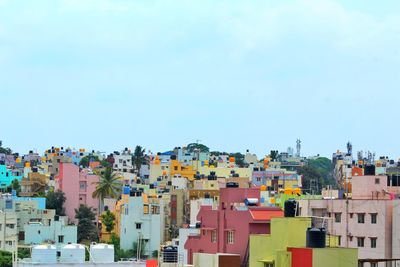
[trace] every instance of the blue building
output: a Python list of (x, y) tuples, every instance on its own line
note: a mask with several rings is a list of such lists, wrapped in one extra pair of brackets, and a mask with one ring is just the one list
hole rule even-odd
[(7, 168), (6, 165), (0, 165), (0, 189), (3, 189), (11, 185), (12, 181), (16, 179), (19, 181), (21, 181), (22, 177), (22, 172), (18, 171), (14, 171)]

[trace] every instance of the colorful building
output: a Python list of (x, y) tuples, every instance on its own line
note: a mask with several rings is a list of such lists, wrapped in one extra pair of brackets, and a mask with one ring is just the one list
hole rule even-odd
[(98, 213), (99, 205), (99, 199), (91, 197), (96, 188), (96, 184), (99, 180), (99, 176), (98, 176), (86, 169), (81, 169), (76, 165), (72, 163), (59, 163), (59, 174), (55, 177), (56, 183), (56, 190), (60, 190), (64, 192), (66, 198), (65, 205), (65, 210), (69, 220), (75, 222), (75, 209), (79, 208), (80, 204), (86, 205), (93, 208), (94, 213)]
[(143, 247), (144, 255), (151, 256), (154, 251), (159, 249), (160, 244), (163, 242), (163, 231), (164, 227), (163, 222), (162, 206), (160, 209), (160, 204), (153, 203), (148, 199), (147, 195), (141, 193), (141, 191), (132, 190), (129, 194), (125, 194), (122, 196), (124, 200), (120, 207), (120, 221), (119, 232), (121, 249), (128, 250), (133, 249), (134, 243), (139, 244)]
[(306, 247), (306, 233), (308, 228), (311, 227), (311, 218), (303, 217), (284, 217), (280, 218), (271, 218), (271, 233), (264, 235), (251, 235), (250, 240), (250, 254), (249, 267), (263, 267), (267, 266), (282, 267), (351, 267), (357, 266), (357, 249), (349, 249), (333, 247), (317, 248)]
[(9, 169), (4, 165), (0, 164), (0, 188), (5, 188), (12, 184), (13, 181), (16, 180), (20, 181), (22, 178), (22, 172)]
[(228, 253), (240, 255), (240, 259), (243, 263), (247, 262), (249, 249), (249, 234), (265, 234), (270, 232), (270, 221), (272, 217), (280, 217), (284, 215), (280, 208), (259, 207), (260, 193), (260, 189), (242, 188), (234, 188), (228, 187), (220, 190), (220, 196), (218, 209), (214, 209), (210, 206), (202, 206), (197, 216), (197, 220), (200, 224), (200, 234), (195, 236), (189, 236), (184, 248), (188, 250), (188, 262), (193, 263), (193, 253), (208, 253), (212, 254), (221, 253)]

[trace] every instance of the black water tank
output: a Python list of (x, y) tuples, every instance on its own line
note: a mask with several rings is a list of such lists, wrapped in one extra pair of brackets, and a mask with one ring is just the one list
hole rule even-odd
[(216, 174), (216, 172), (215, 171), (211, 171), (210, 174), (211, 175), (215, 176)]
[(176, 160), (177, 159), (176, 155), (171, 155), (170, 158), (172, 160)]
[(294, 199), (289, 199), (285, 201), (284, 206), (284, 216), (287, 217), (294, 217), (299, 215), (298, 209), (296, 208), (297, 206), (297, 201)]
[(163, 262), (166, 263), (177, 263), (178, 257), (178, 251), (177, 247), (173, 246), (168, 246), (163, 248)]
[(226, 182), (226, 187), (229, 188), (238, 188), (239, 186), (239, 184), (235, 182), (228, 182), (227, 184)]
[(154, 189), (154, 184), (150, 184), (149, 187), (150, 189)]
[(309, 228), (307, 229), (306, 238), (306, 246), (309, 248), (325, 248), (326, 246), (326, 232), (325, 228)]
[(375, 166), (373, 165), (365, 165), (364, 170), (364, 175), (375, 175)]

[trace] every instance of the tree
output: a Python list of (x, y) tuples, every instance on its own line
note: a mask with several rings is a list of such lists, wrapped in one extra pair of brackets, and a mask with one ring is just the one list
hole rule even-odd
[(277, 160), (278, 156), (278, 150), (271, 150), (270, 155), (271, 161), (273, 161)]
[(142, 164), (143, 164), (146, 162), (145, 149), (138, 145), (135, 148), (134, 152), (132, 156), (132, 163), (134, 164), (135, 170), (136, 168), (138, 175), (140, 170)]
[(75, 209), (75, 217), (78, 221), (78, 230), (77, 228), (78, 236), (78, 242), (82, 242), (84, 240), (91, 241), (97, 241), (98, 239), (98, 230), (96, 226), (94, 224), (96, 217), (91, 207), (81, 204), (78, 209)]
[(89, 163), (92, 161), (100, 161), (99, 157), (96, 155), (87, 155), (89, 156), (84, 156), (80, 161), (79, 165), (85, 168), (89, 167)]
[(55, 192), (52, 190), (48, 192), (46, 196), (46, 209), (53, 209), (55, 210), (57, 215), (62, 216), (66, 215), (65, 214), (65, 210), (64, 205), (66, 198), (64, 192), (63, 192), (59, 190), (55, 191)]
[(3, 267), (11, 267), (12, 265), (12, 255), (11, 253), (6, 251), (1, 251), (0, 249), (0, 266)]
[(17, 194), (18, 195), (21, 191), (21, 187), (19, 182), (18, 179), (14, 179), (10, 185), (9, 185), (7, 189), (10, 190), (8, 191), (15, 190)]
[(102, 225), (104, 225), (106, 230), (109, 234), (113, 231), (115, 224), (115, 215), (109, 210), (106, 211), (106, 212), (101, 215), (102, 223)]
[(93, 198), (98, 198), (100, 202), (100, 211), (104, 210), (103, 209), (103, 204), (104, 198), (109, 197), (116, 198), (121, 189), (121, 184), (119, 180), (120, 178), (116, 173), (115, 174), (109, 166), (102, 174), (100, 174), (100, 181), (93, 183), (96, 184), (96, 188), (92, 195)]
[(302, 187), (304, 191), (311, 190), (315, 191), (309, 193), (320, 193), (322, 188), (328, 185), (335, 185), (336, 183), (333, 177), (333, 164), (328, 158), (320, 157), (319, 158), (313, 159), (308, 160), (306, 164), (298, 169), (299, 174), (303, 175)]
[(8, 155), (11, 155), (12, 154), (12, 150), (9, 148), (5, 148), (2, 146), (2, 142), (0, 139), (0, 153)]
[(231, 152), (230, 157), (234, 157), (235, 159), (235, 164), (239, 167), (245, 167), (246, 165), (244, 161), (244, 157), (245, 157), (242, 153), (238, 152), (234, 153), (232, 153)]
[(209, 152), (209, 148), (205, 145), (197, 143), (191, 143), (187, 145), (187, 149), (189, 152), (193, 152), (198, 149), (201, 152), (205, 152), (205, 153)]

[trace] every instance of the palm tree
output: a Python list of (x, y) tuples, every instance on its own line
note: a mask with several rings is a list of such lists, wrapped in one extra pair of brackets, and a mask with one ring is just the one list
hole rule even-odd
[(134, 153), (132, 157), (132, 162), (134, 165), (137, 171), (138, 176), (142, 164), (146, 162), (145, 149), (138, 145), (135, 148)]
[(98, 198), (100, 201), (100, 212), (102, 212), (103, 208), (103, 204), (104, 198), (109, 197), (116, 198), (121, 190), (121, 182), (119, 181), (120, 177), (117, 173), (113, 172), (111, 168), (107, 167), (104, 172), (100, 175), (100, 181), (93, 183), (96, 184), (96, 190), (93, 192), (92, 197), (94, 198)]

